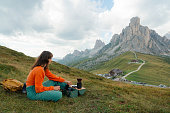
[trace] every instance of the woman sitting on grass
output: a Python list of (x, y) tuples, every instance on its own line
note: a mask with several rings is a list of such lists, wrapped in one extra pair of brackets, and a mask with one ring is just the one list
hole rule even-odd
[[(61, 90), (65, 89), (66, 85), (71, 85), (71, 82), (69, 81), (67, 81), (61, 77), (58, 77), (50, 72), (48, 66), (51, 62), (51, 60), (53, 56), (51, 52), (47, 51), (43, 51), (35, 63), (32, 67), (32, 69), (29, 74), (27, 78), (26, 85), (27, 97), (32, 100), (44, 100), (49, 101), (51, 100), (56, 102), (57, 101), (62, 98), (62, 91), (61, 93), (60, 88)], [(44, 82), (43, 82), (45, 75), (50, 79)]]

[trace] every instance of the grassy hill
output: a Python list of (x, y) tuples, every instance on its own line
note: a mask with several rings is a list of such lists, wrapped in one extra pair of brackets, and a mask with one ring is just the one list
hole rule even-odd
[(145, 82), (151, 84), (159, 85), (160, 84), (164, 84), (168, 86), (170, 86), (170, 58), (160, 57), (149, 55), (138, 53), (137, 52), (137, 56), (142, 59), (146, 61), (146, 63), (141, 69), (141, 70), (128, 76), (126, 79), (131, 80)]
[[(150, 55), (140, 53), (136, 53), (138, 58), (146, 61), (146, 63), (139, 71), (132, 74), (127, 77), (126, 78), (126, 79), (135, 81), (144, 82), (146, 83), (155, 85), (164, 84), (168, 86), (170, 86), (170, 58), (168, 57), (161, 57)], [(135, 59), (134, 54), (131, 52), (127, 52), (109, 61), (104, 63), (104, 64), (96, 66), (98, 68), (90, 72), (97, 74), (102, 73), (100, 74), (107, 73), (112, 69), (117, 68), (118, 68), (124, 71), (125, 73), (125, 74), (129, 72), (137, 69), (140, 64), (129, 64), (127, 63), (134, 59)]]
[[(7, 113), (15, 112), (19, 113), (26, 112), (32, 113), (31, 112), (37, 113), (44, 112), (90, 112), (88, 113), (95, 112), (170, 112), (170, 105), (169, 101), (170, 93), (170, 89), (165, 89), (149, 87), (139, 86), (117, 82), (112, 81), (95, 75), (85, 71), (69, 67), (54, 62), (50, 65), (50, 70), (55, 74), (73, 82), (73, 84), (76, 84), (76, 78), (81, 77), (83, 80), (83, 86), (87, 88), (87, 90), (85, 94), (77, 98), (69, 98), (65, 96), (57, 102), (33, 101), (28, 99), (25, 94), (10, 92), (5, 91), (1, 86), (0, 89), (0, 112)], [(35, 58), (30, 57), (23, 54), (7, 48), (0, 46), (0, 80), (7, 78), (13, 78), (25, 82), (30, 69), (32, 65), (35, 60)]]
[(118, 68), (122, 70), (126, 73), (127, 73), (136, 69), (140, 64), (128, 64), (128, 62), (129, 62), (134, 59), (135, 59), (134, 54), (131, 52), (127, 52), (123, 54), (122, 54), (119, 56), (112, 59), (108, 61), (103, 63), (104, 64), (97, 65), (94, 67), (92, 71), (89, 71), (95, 74), (101, 74), (110, 73), (108, 72), (114, 68)]

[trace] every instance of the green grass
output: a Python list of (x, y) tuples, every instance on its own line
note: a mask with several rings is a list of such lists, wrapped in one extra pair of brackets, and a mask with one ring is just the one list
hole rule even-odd
[[(146, 64), (142, 66), (141, 70), (132, 74), (125, 78), (128, 80), (136, 81), (141, 82), (143, 82), (154, 85), (164, 84), (165, 85), (170, 86), (170, 66), (169, 62), (170, 58), (168, 57), (162, 57), (150, 55), (140, 53), (136, 53), (139, 60), (140, 59), (145, 60)], [(103, 64), (98, 66), (97, 69), (91, 71), (92, 73), (97, 74), (102, 74), (107, 73), (111, 70), (117, 68), (123, 70), (124, 74), (124, 75), (132, 71), (136, 70), (139, 66), (140, 64), (133, 63), (129, 64), (127, 63), (129, 62), (133, 59), (135, 59), (134, 56), (135, 55), (131, 52), (127, 52), (123, 54), (106, 62)], [(143, 63), (141, 60), (140, 63)]]
[(127, 77), (126, 78), (126, 79), (131, 80), (143, 82), (145, 82), (149, 84), (160, 85), (158, 84), (163, 84), (169, 86), (170, 86), (170, 65), (164, 57), (161, 57), (149, 55), (138, 53), (137, 54), (138, 58), (142, 59), (146, 61), (146, 64), (144, 65), (143, 66), (139, 71), (132, 74)]
[(95, 70), (90, 71), (95, 74), (100, 74), (109, 73), (110, 70), (118, 68), (119, 69), (120, 69), (126, 73), (127, 72), (132, 71), (130, 70), (134, 70), (141, 64), (128, 64), (131, 60), (135, 59), (134, 54), (132, 52), (129, 52), (125, 53), (108, 61), (102, 64), (103, 65), (98, 65)]
[[(28, 99), (25, 94), (13, 92), (9, 92), (5, 91), (1, 86), (0, 89), (0, 112), (5, 113), (30, 113), (35, 112), (33, 113), (50, 112), (65, 112), (63, 113), (72, 112), (85, 112), (89, 113), (94, 112), (94, 113), (105, 112), (114, 112), (118, 113), (131, 112), (170, 112), (170, 105), (169, 101), (170, 93), (170, 89), (165, 89), (149, 87), (139, 86), (117, 82), (112, 81), (95, 75), (91, 73), (62, 65), (54, 62), (50, 66), (50, 70), (55, 74), (73, 82), (73, 84), (76, 84), (76, 78), (81, 77), (83, 80), (83, 85), (87, 90), (84, 95), (77, 98), (69, 98), (65, 96), (57, 102), (35, 101)], [(13, 78), (25, 82), (28, 74), (33, 63), (35, 59), (16, 52), (10, 53), (14, 51), (7, 48), (0, 46), (0, 69), (1, 67), (0, 74), (0, 81), (6, 78)], [(47, 78), (44, 79), (47, 80)]]

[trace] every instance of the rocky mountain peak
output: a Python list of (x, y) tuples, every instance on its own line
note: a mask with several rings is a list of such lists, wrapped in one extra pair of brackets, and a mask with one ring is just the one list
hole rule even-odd
[(78, 56), (82, 53), (80, 51), (76, 50), (74, 50), (73, 54), (74, 56)]
[(128, 26), (122, 30), (122, 31), (119, 36), (118, 34), (113, 35), (113, 36), (110, 42), (112, 46), (111, 45), (112, 49), (106, 50), (105, 49), (105, 53), (109, 53), (110, 54), (115, 52), (113, 51), (118, 51), (118, 50), (122, 52), (127, 51), (133, 50), (139, 52), (152, 54), (156, 54), (159, 55), (159, 54), (163, 55), (170, 54), (170, 50), (168, 44), (169, 46), (170, 42), (166, 37), (168, 37), (169, 36), (163, 37), (162, 37), (153, 30), (150, 29), (146, 26), (144, 26), (140, 25), (140, 18), (138, 17), (132, 17), (130, 21), (129, 26)]
[(101, 40), (97, 40), (93, 49), (82, 51), (75, 50), (73, 54), (67, 55), (67, 57), (62, 61), (66, 63), (66, 64), (70, 64), (73, 61), (81, 61), (82, 59), (93, 58), (94, 58), (93, 61), (89, 60), (86, 61), (88, 62), (84, 62), (80, 65), (85, 68), (91, 66), (95, 65), (104, 61), (110, 60), (110, 59), (123, 53), (127, 51), (134, 51), (148, 54), (159, 55), (165, 55), (170, 56), (170, 40), (166, 38), (169, 36), (167, 35), (164, 37), (162, 37), (157, 33), (153, 30), (150, 29), (146, 26), (144, 26), (140, 25), (140, 18), (138, 17), (134, 17), (132, 18), (131, 19), (129, 25), (124, 28), (120, 34), (116, 34), (112, 36), (112, 39), (111, 39), (109, 44), (105, 45)]
[(138, 17), (134, 17), (130, 19), (130, 23), (129, 26), (131, 27), (135, 26), (139, 26), (140, 24), (140, 18)]
[(95, 49), (97, 49), (105, 46), (105, 43), (100, 40), (96, 40), (96, 42), (94, 48)]

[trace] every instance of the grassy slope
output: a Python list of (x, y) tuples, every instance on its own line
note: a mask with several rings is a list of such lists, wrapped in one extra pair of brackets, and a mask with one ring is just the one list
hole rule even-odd
[(145, 82), (151, 84), (159, 85), (160, 84), (164, 84), (170, 86), (170, 63), (169, 63), (165, 60), (169, 59), (170, 60), (169, 58), (163, 59), (165, 58), (149, 55), (138, 53), (137, 54), (138, 58), (140, 58), (146, 61), (146, 63), (141, 69), (141, 70), (128, 76), (127, 79), (137, 81)]
[(111, 60), (107, 62), (106, 62), (102, 65), (96, 66), (97, 69), (96, 70), (92, 70), (91, 72), (97, 74), (99, 74), (110, 73), (108, 72), (114, 68), (117, 68), (122, 70), (126, 73), (134, 70), (141, 64), (128, 64), (128, 62), (134, 59), (135, 59), (134, 54), (131, 52), (127, 52), (123, 54), (115, 58), (114, 58)]
[[(83, 78), (83, 84), (87, 89), (86, 93), (80, 97), (76, 98), (69, 98), (64, 96), (61, 100), (57, 102), (33, 101), (28, 99), (25, 94), (3, 91), (5, 90), (0, 86), (0, 106), (1, 112), (10, 112), (8, 113), (15, 112), (56, 112), (168, 112), (170, 107), (169, 101), (168, 101), (170, 94), (170, 89), (164, 89), (148, 87), (132, 85), (130, 84), (126, 84), (119, 82), (114, 82), (98, 76), (92, 74), (85, 71), (80, 70), (72, 68), (53, 62), (50, 67), (50, 70), (55, 74), (59, 75), (68, 80), (71, 80), (75, 85), (76, 81), (76, 78), (79, 77)], [(17, 52), (4, 47), (0, 47), (0, 80), (11, 77), (19, 80), (25, 82), (27, 76), (30, 68), (34, 61), (34, 58), (29, 57)]]
[[(127, 77), (126, 78), (126, 79), (131, 80), (143, 82), (145, 82), (149, 84), (159, 85), (160, 84), (164, 84), (170, 86), (170, 72), (169, 74), (170, 67), (170, 63), (168, 62), (170, 59), (170, 58), (166, 58), (155, 56), (145, 54), (137, 53), (138, 58), (146, 61), (146, 63), (141, 69), (141, 70), (132, 74)], [(94, 70), (90, 72), (97, 74), (95, 73), (108, 73), (111, 69), (116, 68), (118, 68), (122, 70), (126, 73), (137, 69), (140, 64), (129, 64), (127, 63), (133, 59), (134, 59), (134, 54), (131, 52), (127, 52), (107, 62), (103, 65), (98, 67), (97, 70)]]

